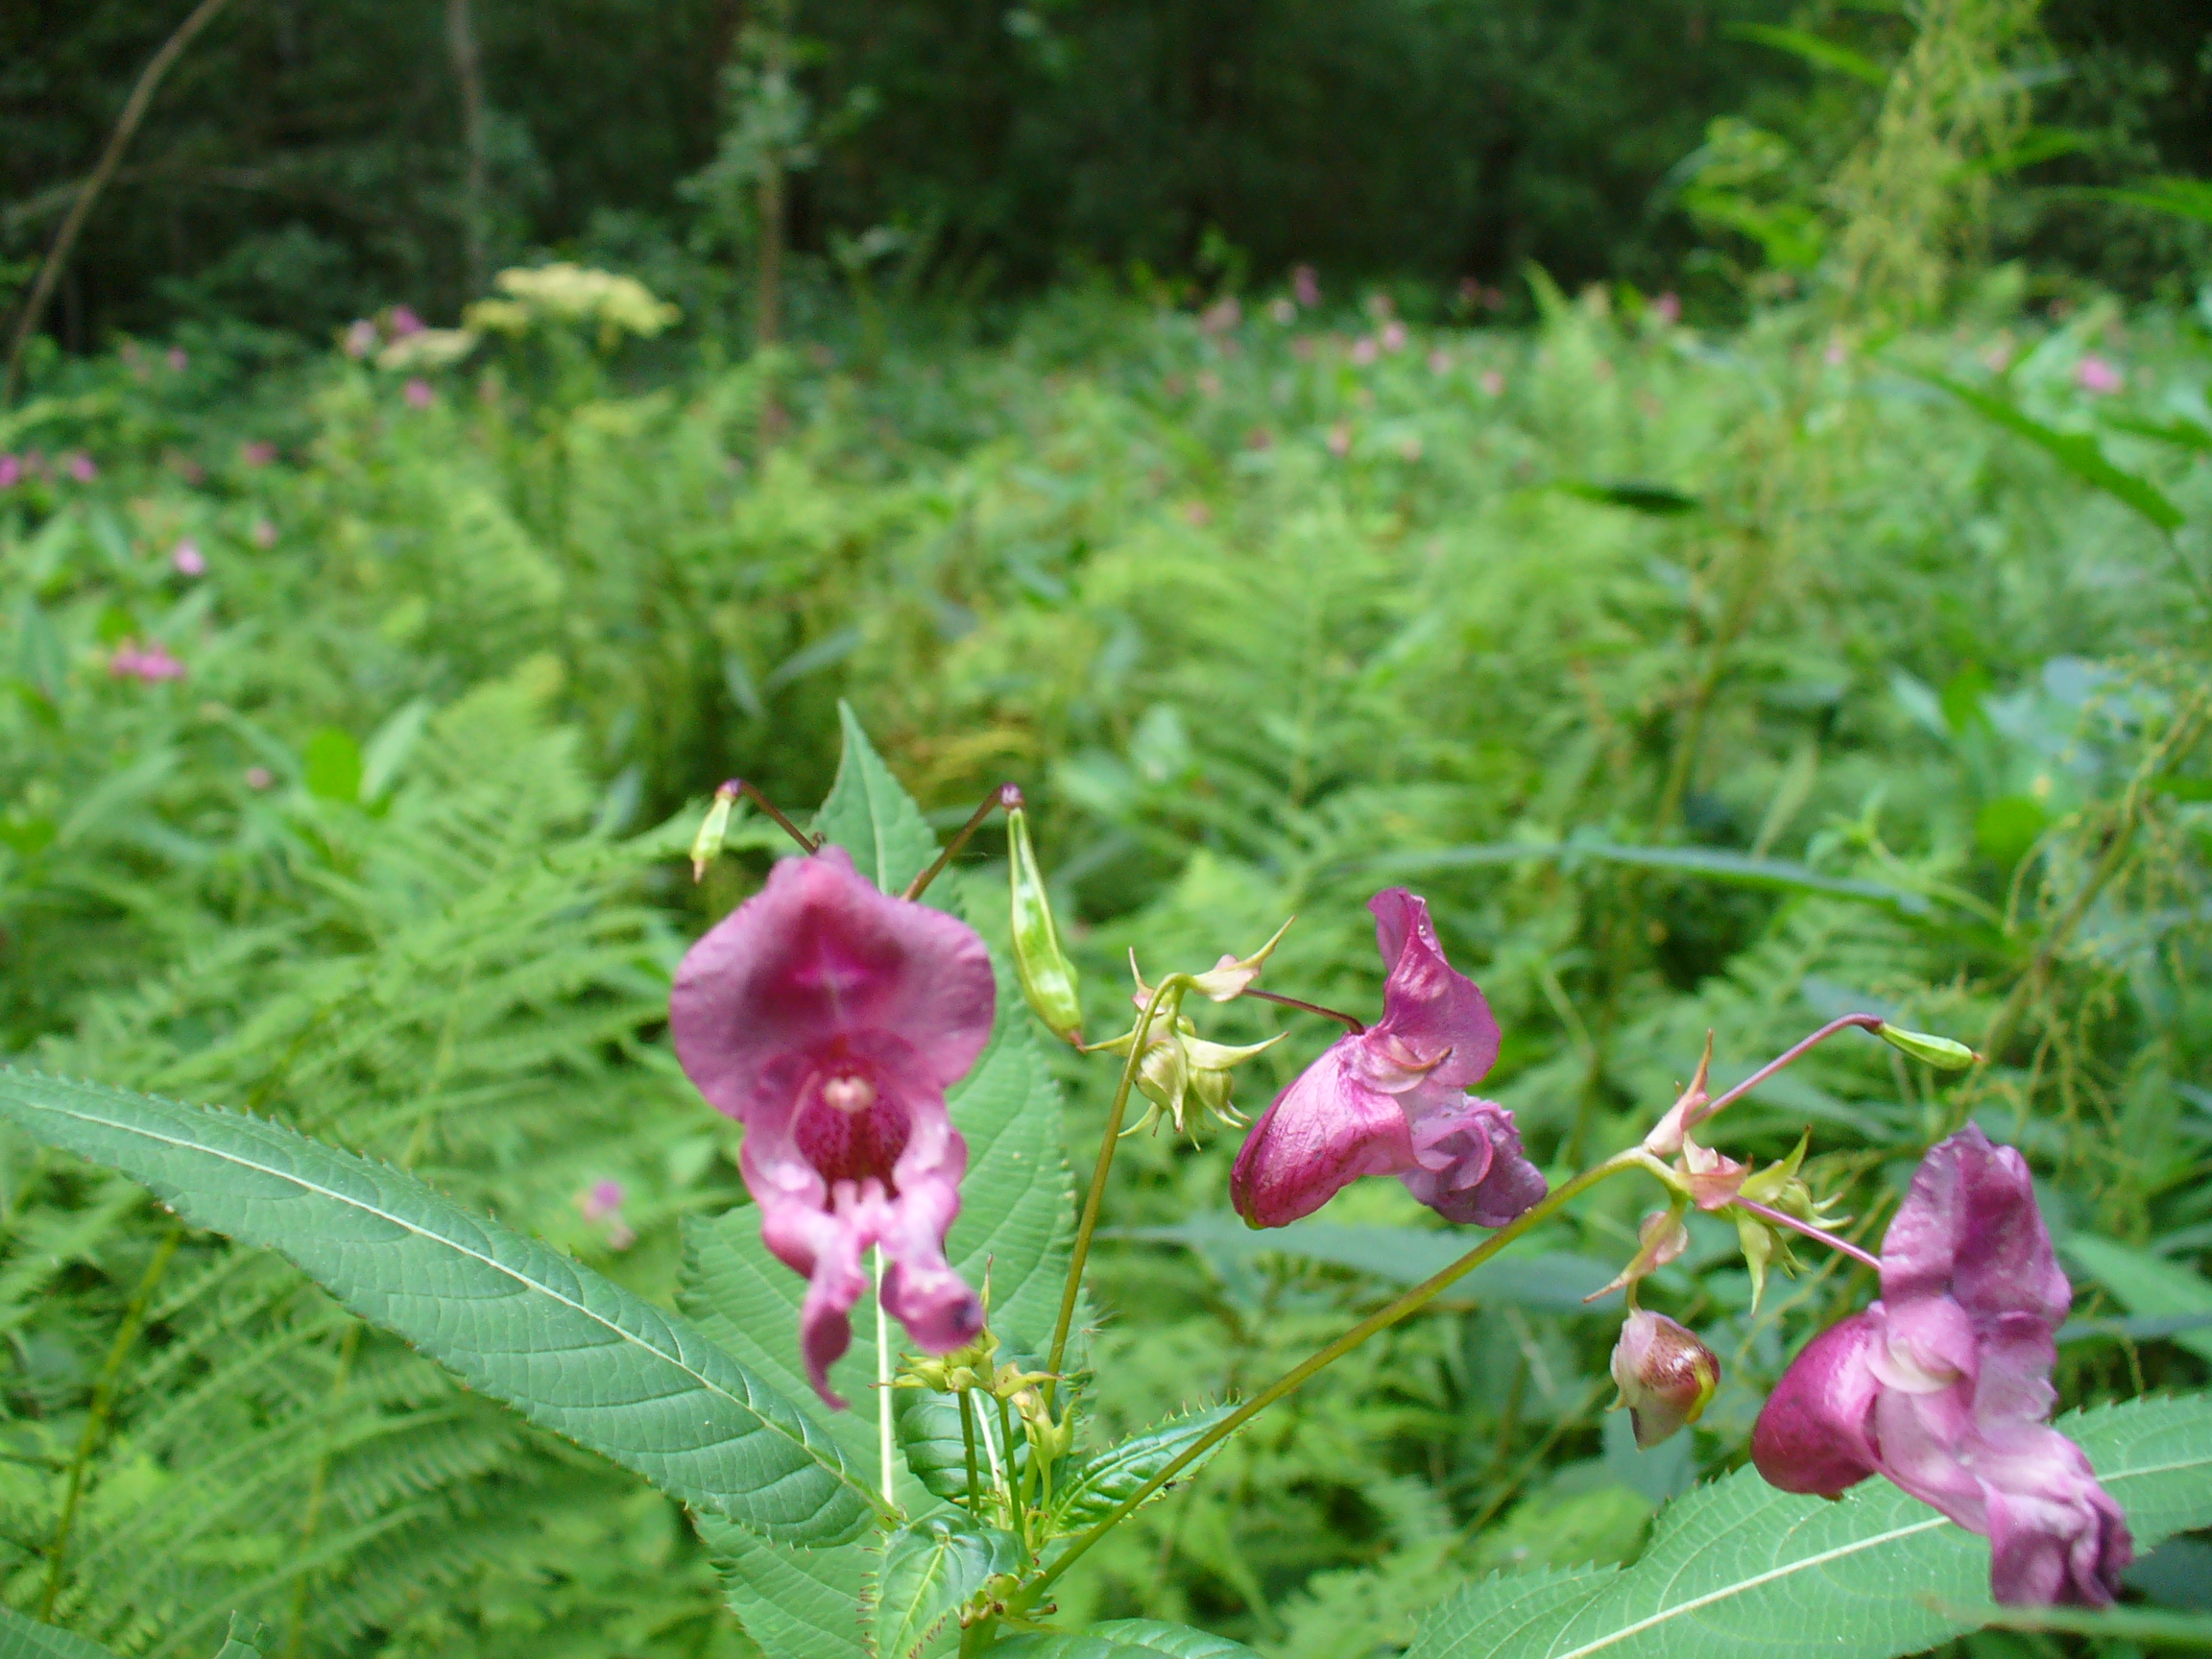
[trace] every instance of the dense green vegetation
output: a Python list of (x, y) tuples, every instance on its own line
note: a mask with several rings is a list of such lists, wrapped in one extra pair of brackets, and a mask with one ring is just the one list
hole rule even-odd
[[(749, 815), (696, 886), (684, 855), (716, 783), (742, 776), (804, 820), (830, 788), (857, 721), (942, 834), (1003, 781), (1021, 784), (1097, 1036), (1123, 1007), (1132, 951), (1148, 978), (1252, 949), (1294, 914), (1265, 984), (1354, 1011), (1381, 996), (1368, 895), (1410, 885), (1504, 1027), (1494, 1094), (1553, 1181), (1638, 1140), (1712, 1045), (1730, 1084), (1830, 1017), (1863, 1009), (1972, 1044), (1983, 1063), (1946, 1077), (1851, 1032), (1728, 1109), (1717, 1143), (1768, 1161), (1813, 1131), (1807, 1177), (1878, 1241), (1923, 1150), (1970, 1119), (2029, 1155), (2077, 1294), (2056, 1379), (2065, 1408), (2181, 1396), (2075, 1420), (2102, 1460), (2188, 1418), (2212, 1368), (2212, 241), (2204, 172), (2202, 26), (2185, 7), (1987, 0), (1878, 6), (879, 5), (716, 7), (240, 4), (184, 56), (75, 253), (0, 422), (0, 1064), (240, 1108), (402, 1169), (668, 1308), (679, 1298), (740, 1361), (802, 1397), (779, 1279), (771, 1340), (697, 1288), (757, 1243), (730, 1123), (706, 1108), (668, 1047), (669, 978), (689, 941), (760, 885), (781, 836)], [(787, 1656), (710, 1520), (497, 1404), (285, 1264), (19, 1131), (0, 1134), (0, 1603), (131, 1655), (211, 1653), (231, 1624), (263, 1655)], [(1731, 1226), (1706, 1215), (1645, 1293), (1719, 1354), (1723, 1382), (1695, 1430), (1640, 1455), (1605, 1378), (1621, 1303), (1582, 1303), (1635, 1250), (1645, 1199), (1622, 1183), (1323, 1373), (1102, 1544), (1056, 1587), (1063, 1618), (1175, 1620), (1286, 1659), (1400, 1655), (1446, 1598), (1421, 1659), (1546, 1596), (1634, 1599), (1679, 1565), (1677, 1527), (1781, 1501), (1740, 1470), (1757, 1409), (1802, 1341), (1874, 1294), (1848, 1261), (1809, 1259), (1756, 1296)], [(1393, 1182), (1363, 1182), (1286, 1231), (1247, 1231), (1227, 1197), (1234, 1131), (1126, 1141), (1093, 1265), (1093, 1443), (1258, 1388), (1466, 1246)], [(117, 1), (0, 18), (0, 299), (20, 293), (126, 88), (175, 18)], [(1286, 1039), (1236, 1075), (1254, 1114), (1331, 1040), (1326, 1021), (1245, 1000), (1194, 1010), (1210, 1039)], [(1065, 1117), (990, 1106), (1084, 1168), (1098, 1147), (1118, 1063), (1053, 1049)], [(2128, 1582), (2157, 1617), (2212, 1607), (2212, 1544), (2166, 1544)], [(1005, 834), (991, 824), (934, 894), (1003, 943)], [(2087, 1640), (2027, 1629), (1959, 1638), (1972, 1658), (2157, 1651), (2155, 1623)], [(1058, 1191), (1013, 1142), (970, 1206)], [(2203, 1520), (2147, 1455), (2145, 1539)], [(1886, 1653), (1976, 1623), (1914, 1602)], [(474, 118), (454, 103), (456, 26), (481, 47)], [(1820, 1594), (1895, 1596), (1880, 1560)], [(1979, 1594), (1981, 1553), (1952, 1551), (1942, 1582)], [(1807, 1588), (1796, 1618), (1850, 1623)]]

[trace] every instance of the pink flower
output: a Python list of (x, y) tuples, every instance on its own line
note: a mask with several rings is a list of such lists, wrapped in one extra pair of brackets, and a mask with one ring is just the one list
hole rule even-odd
[(0, 451), (0, 489), (9, 489), (16, 485), (24, 475), (23, 464), (16, 455)]
[(1662, 325), (1671, 326), (1678, 323), (1681, 313), (1681, 302), (1676, 295), (1670, 291), (1661, 294), (1652, 302), (1651, 309)]
[(277, 451), (275, 444), (265, 441), (252, 441), (242, 446), (241, 454), (246, 465), (252, 468), (267, 467), (276, 460)]
[(166, 353), (167, 366), (172, 372), (181, 373), (189, 367), (189, 358), (187, 353), (182, 348), (171, 347)]
[(272, 548), (277, 540), (277, 532), (276, 526), (269, 519), (264, 518), (255, 520), (251, 532), (251, 538), (256, 546), (264, 550)]
[(246, 769), (245, 780), (249, 787), (257, 791), (265, 790), (274, 785), (274, 776), (268, 768), (256, 765)]
[(141, 647), (132, 640), (124, 640), (112, 653), (108, 665), (109, 674), (116, 678), (132, 678), (147, 683), (181, 680), (186, 672), (184, 666), (158, 640)]
[(420, 377), (410, 377), (404, 384), (403, 397), (406, 403), (412, 408), (420, 410), (429, 408), (436, 400), (435, 392), (427, 381)]
[(206, 560), (195, 541), (190, 537), (180, 541), (173, 551), (171, 561), (174, 568), (180, 574), (189, 578), (197, 578), (206, 571)]
[(356, 319), (347, 327), (341, 338), (341, 349), (348, 357), (357, 360), (365, 359), (378, 348), (379, 336), (374, 324), (366, 319)]
[(1494, 398), (1501, 397), (1505, 389), (1505, 379), (1502, 372), (1494, 368), (1484, 371), (1479, 378), (1479, 387), (1485, 396)]
[(1339, 421), (1333, 424), (1326, 435), (1326, 445), (1332, 455), (1341, 459), (1349, 455), (1353, 441), (1352, 430), (1348, 422)]
[(1252, 1227), (1281, 1226), (1313, 1213), (1350, 1182), (1365, 1175), (1398, 1175), (1416, 1198), (1455, 1223), (1501, 1227), (1544, 1196), (1545, 1179), (1525, 1157), (1509, 1110), (1464, 1093), (1486, 1073), (1497, 1057), (1500, 1031), (1478, 986), (1451, 967), (1436, 939), (1425, 901), (1403, 889), (1389, 889), (1371, 900), (1382, 955), (1388, 967), (1382, 1022), (1340, 1038), (1275, 1100), (1255, 1125), (1233, 1166), (1231, 1197)]
[(68, 475), (78, 483), (88, 484), (94, 481), (98, 475), (98, 469), (92, 458), (83, 451), (76, 451), (67, 457), (63, 464)]
[(2108, 1605), (2133, 1551), (2127, 1523), (2078, 1446), (2050, 1426), (2055, 1333), (2070, 1305), (2071, 1287), (2056, 1261), (2024, 1159), (1969, 1126), (1929, 1151), (1884, 1239), (1880, 1300), (1822, 1334), (1798, 1355), (1765, 1406), (1754, 1429), (1751, 1454), (1763, 1477), (1782, 1490), (1834, 1496), (1876, 1472), (1991, 1543), (1991, 1593), (2000, 1603)]
[(761, 1211), (763, 1241), (780, 1260), (810, 1281), (800, 1317), (804, 1360), (818, 1393), (835, 1409), (846, 1405), (829, 1386), (828, 1370), (851, 1344), (850, 1311), (867, 1288), (861, 1255), (875, 1244), (888, 1260), (879, 1300), (926, 1352), (949, 1353), (981, 1328), (981, 1302), (945, 1259), (945, 1238), (957, 1212), (968, 1149), (950, 1120), (944, 1092), (971, 1068), (989, 1037), (995, 1011), (995, 978), (981, 938), (952, 916), (882, 894), (856, 874), (846, 851), (831, 847), (775, 866), (765, 886), (701, 939), (681, 963), (671, 998), (671, 1033), (682, 1067), (711, 1106), (745, 1124), (740, 1172)]
[(637, 1241), (637, 1234), (623, 1219), (620, 1213), (626, 1194), (622, 1183), (604, 1178), (577, 1195), (577, 1207), (587, 1221), (604, 1226), (609, 1245), (616, 1251), (625, 1250)]
[(1310, 309), (1317, 307), (1321, 301), (1321, 293), (1314, 268), (1309, 264), (1299, 264), (1292, 273), (1292, 294), (1297, 303), (1304, 308)]
[(1355, 343), (1350, 353), (1352, 361), (1358, 365), (1364, 366), (1372, 364), (1378, 359), (1380, 352), (1379, 343), (1372, 337), (1363, 336)]
[(1450, 373), (1454, 363), (1449, 352), (1439, 348), (1431, 350), (1428, 359), (1428, 366), (1432, 373), (1441, 376)]
[(1237, 297), (1228, 296), (1206, 308), (1200, 315), (1198, 321), (1201, 330), (1210, 334), (1220, 334), (1236, 328), (1241, 323), (1241, 308)]
[(2075, 382), (2082, 389), (2094, 395), (2108, 396), (2121, 392), (2125, 386), (2125, 376), (2118, 368), (2098, 355), (2088, 353), (2076, 364)]
[(1830, 343), (1823, 353), (1823, 359), (1828, 367), (1841, 367), (1847, 360), (1847, 349), (1839, 339)]
[(1408, 342), (1408, 332), (1403, 323), (1393, 320), (1385, 325), (1381, 333), (1381, 346), (1383, 350), (1394, 353), (1405, 349)]
[(386, 328), (390, 337), (396, 340), (405, 338), (423, 331), (425, 325), (413, 310), (403, 304), (391, 309), (386, 315)]

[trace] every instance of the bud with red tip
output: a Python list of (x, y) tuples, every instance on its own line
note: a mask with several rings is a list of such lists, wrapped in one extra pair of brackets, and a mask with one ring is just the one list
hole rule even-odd
[(1665, 1315), (1639, 1310), (1629, 1314), (1611, 1358), (1611, 1374), (1620, 1391), (1619, 1405), (1628, 1407), (1637, 1446), (1647, 1451), (1700, 1417), (1718, 1384), (1720, 1367), (1716, 1354), (1689, 1330)]

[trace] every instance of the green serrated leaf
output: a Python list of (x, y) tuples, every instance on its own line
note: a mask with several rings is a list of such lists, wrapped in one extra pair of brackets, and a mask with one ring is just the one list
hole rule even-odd
[[(2103, 1285), (2128, 1312), (2152, 1319), (2212, 1313), (2212, 1283), (2187, 1265), (2092, 1235), (2073, 1233), (2061, 1244), (2062, 1255)], [(2177, 1331), (2168, 1339), (2200, 1358), (2212, 1359), (2212, 1329)]]
[(899, 894), (938, 855), (938, 842), (920, 810), (874, 749), (849, 705), (839, 703), (844, 750), (833, 786), (811, 827), (816, 834), (849, 851), (859, 873), (886, 893)]
[(2170, 534), (2187, 522), (2180, 509), (2153, 483), (2108, 461), (2093, 435), (2062, 431), (2030, 416), (2004, 397), (1985, 393), (1941, 374), (1909, 370), (1923, 381), (1947, 391), (1986, 419), (2044, 449), (2081, 481), (2124, 503), (2154, 525)]
[(111, 1650), (80, 1636), (0, 1607), (0, 1659), (117, 1659)]
[(214, 1659), (262, 1659), (273, 1640), (273, 1632), (258, 1620), (240, 1613), (231, 1613), (225, 1643)]
[(1073, 1633), (1022, 1635), (999, 1641), (990, 1651), (1006, 1659), (1260, 1659), (1255, 1650), (1234, 1641), (1191, 1628), (1149, 1620), (1106, 1622)]
[(329, 1147), (264, 1119), (12, 1070), (0, 1070), (0, 1114), (35, 1140), (71, 1151), (149, 1186), (190, 1222), (283, 1254), (361, 1317), (401, 1335), (487, 1395), (633, 1470), (693, 1506), (714, 1510), (784, 1541), (833, 1544), (857, 1535), (875, 1513), (872, 1496), (848, 1476), (836, 1448), (787, 1401), (685, 1323), (542, 1244), (451, 1204), (407, 1173)]
[[(1236, 1407), (1225, 1404), (1168, 1419), (1090, 1458), (1067, 1476), (1064, 1487), (1055, 1495), (1054, 1521), (1058, 1531), (1076, 1531), (1102, 1521), (1175, 1457), (1234, 1410)], [(1185, 1470), (1184, 1476), (1193, 1475), (1211, 1458), (1212, 1454)]]
[(915, 1659), (931, 1636), (994, 1575), (1015, 1573), (1020, 1565), (1020, 1548), (1013, 1536), (999, 1528), (980, 1526), (955, 1511), (923, 1519), (895, 1533), (887, 1544), (876, 1590), (873, 1633), (878, 1659)]
[[(1664, 1511), (1645, 1555), (1629, 1568), (1565, 1575), (1504, 1575), (1471, 1586), (1428, 1618), (1407, 1659), (1578, 1659), (1602, 1652), (1612, 1659), (1786, 1659), (1791, 1655), (1875, 1659), (1922, 1650), (1999, 1614), (1987, 1597), (1988, 1545), (1882, 1479), (1869, 1479), (1833, 1503), (1780, 1493), (1745, 1468), (1695, 1491)], [(2175, 1532), (2212, 1523), (2212, 1395), (2143, 1401), (2069, 1416), (2059, 1426), (2085, 1449), (2107, 1489), (2125, 1508), (2139, 1551)]]
[(751, 1531), (709, 1513), (694, 1512), (693, 1522), (721, 1580), (726, 1600), (749, 1636), (769, 1655), (805, 1655), (806, 1659), (874, 1659), (866, 1636), (862, 1603), (878, 1556), (869, 1542), (851, 1543), (829, 1548), (801, 1549), (770, 1543)]

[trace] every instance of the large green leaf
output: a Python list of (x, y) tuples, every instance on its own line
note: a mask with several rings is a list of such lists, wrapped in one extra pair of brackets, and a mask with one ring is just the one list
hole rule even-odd
[(866, 1638), (863, 1600), (879, 1555), (869, 1543), (851, 1543), (829, 1548), (793, 1548), (772, 1543), (715, 1515), (694, 1512), (694, 1524), (719, 1575), (726, 1599), (749, 1636), (773, 1659), (874, 1659)]
[[(1838, 1659), (1881, 1659), (1923, 1649), (1999, 1615), (1987, 1597), (1988, 1545), (1880, 1479), (1864, 1482), (1834, 1503), (1780, 1493), (1745, 1468), (1690, 1494), (1664, 1512), (1645, 1555), (1629, 1568), (1497, 1576), (1470, 1587), (1429, 1617), (1407, 1659), (1577, 1659), (1601, 1652), (1613, 1659), (1783, 1659), (1799, 1654)], [(2072, 1416), (2060, 1424), (2087, 1452), (2109, 1491), (2125, 1506), (2139, 1551), (2173, 1533), (2212, 1523), (2212, 1396), (2140, 1401)]]
[(1234, 1641), (1191, 1628), (1147, 1620), (1126, 1620), (1099, 1623), (1078, 1633), (1019, 1636), (996, 1644), (990, 1652), (1004, 1659), (1259, 1659), (1254, 1650)]
[(232, 1613), (225, 1643), (214, 1659), (262, 1659), (271, 1645), (271, 1630), (259, 1621), (242, 1614)]
[(1494, 843), (1381, 854), (1366, 861), (1365, 868), (1382, 875), (1418, 874), (1431, 870), (1517, 863), (1532, 859), (1551, 859), (1565, 863), (1585, 859), (1635, 868), (1667, 871), (1741, 886), (1813, 895), (1878, 904), (1913, 917), (1929, 913), (1933, 906), (1924, 895), (1872, 880), (1828, 875), (1799, 863), (1710, 848), (1623, 845), (1578, 834), (1561, 842)]
[[(2212, 1315), (2212, 1283), (2186, 1265), (2092, 1235), (2073, 1233), (2061, 1244), (2062, 1255), (2102, 1284), (2129, 1313), (2152, 1319)], [(2176, 1330), (2169, 1339), (2197, 1356), (2212, 1360), (2212, 1328)]]
[(815, 833), (850, 852), (859, 873), (886, 893), (899, 893), (938, 855), (938, 843), (918, 806), (904, 791), (874, 749), (850, 707), (839, 703), (844, 750), (833, 786), (812, 825)]
[[(1068, 1474), (1065, 1486), (1055, 1494), (1055, 1519), (1060, 1530), (1077, 1531), (1103, 1520), (1236, 1407), (1227, 1404), (1170, 1418), (1091, 1457)], [(1210, 1455), (1186, 1469), (1184, 1476), (1195, 1475)]]
[(2147, 479), (2119, 467), (2106, 458), (2095, 436), (2060, 430), (2033, 418), (2004, 397), (1986, 393), (1938, 373), (1912, 371), (1918, 377), (1950, 393), (1986, 419), (2045, 450), (2080, 480), (2117, 499), (2160, 529), (2170, 534), (2186, 523), (2185, 516), (2166, 494)]
[(1012, 1535), (998, 1528), (976, 1525), (958, 1511), (949, 1511), (912, 1524), (888, 1540), (875, 1596), (873, 1633), (877, 1659), (916, 1659), (926, 1643), (992, 1575), (1016, 1573), (1021, 1565), (1019, 1546)]
[(0, 1607), (0, 1659), (117, 1659), (109, 1649), (80, 1636)]
[(251, 1117), (11, 1070), (0, 1071), (0, 1114), (36, 1141), (63, 1148), (147, 1184), (190, 1222), (283, 1254), (362, 1317), (402, 1335), (482, 1392), (629, 1468), (680, 1498), (788, 1541), (830, 1544), (852, 1538), (869, 1523), (872, 1498), (847, 1475), (835, 1446), (770, 1386), (684, 1322), (541, 1243), (456, 1207), (413, 1177)]

